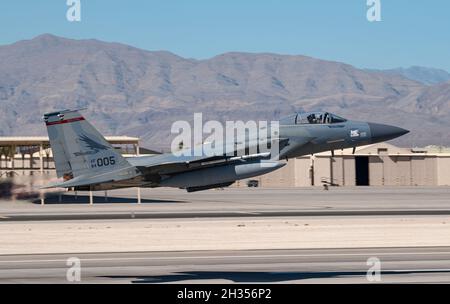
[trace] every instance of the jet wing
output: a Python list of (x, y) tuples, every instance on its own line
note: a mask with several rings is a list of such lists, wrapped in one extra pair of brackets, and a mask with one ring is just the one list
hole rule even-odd
[[(153, 156), (127, 158), (127, 161), (132, 165), (138, 168), (142, 173), (150, 175), (168, 175), (180, 173), (223, 164), (233, 162), (251, 159), (272, 159), (277, 157), (279, 155), (272, 155), (271, 152), (261, 152), (237, 157), (226, 155), (217, 155), (209, 156), (205, 155), (197, 156), (177, 156), (173, 154), (164, 154)], [(289, 138), (278, 138), (276, 141), (279, 146), (280, 151), (291, 143)], [(311, 138), (295, 139), (295, 145), (303, 145), (309, 143)], [(231, 155), (239, 150), (233, 145), (226, 144), (225, 151), (232, 151)], [(246, 146), (253, 146), (258, 144), (257, 140), (251, 140)], [(244, 153), (239, 153), (238, 155), (246, 154)]]
[[(243, 145), (242, 142), (225, 143), (219, 142), (216, 144), (219, 146), (223, 145), (223, 149), (220, 151), (226, 151), (222, 154), (218, 154), (213, 151), (207, 149), (212, 149), (211, 147), (207, 146), (200, 147), (202, 154), (190, 156), (195, 153), (195, 149), (186, 149), (184, 155), (179, 152), (180, 155), (176, 155), (172, 153), (163, 154), (154, 156), (142, 157), (137, 157), (127, 158), (127, 161), (132, 165), (136, 167), (145, 174), (169, 175), (216, 165), (232, 161), (236, 161), (240, 159), (246, 159), (250, 158), (254, 159), (261, 158), (266, 158), (270, 157), (270, 152), (257, 153), (258, 139), (252, 139)], [(254, 152), (252, 155), (245, 155), (244, 150), (246, 148), (252, 147)], [(244, 155), (241, 157), (236, 157), (233, 155)]]
[(241, 160), (254, 159), (265, 159), (270, 157), (270, 152), (262, 153), (250, 155), (246, 155), (238, 157), (222, 155), (218, 156), (200, 156), (196, 157), (182, 156), (178, 157), (172, 154), (168, 154), (146, 157), (139, 157), (126, 159), (130, 162), (129, 163), (138, 168), (142, 173), (148, 174), (169, 175), (213, 166)]

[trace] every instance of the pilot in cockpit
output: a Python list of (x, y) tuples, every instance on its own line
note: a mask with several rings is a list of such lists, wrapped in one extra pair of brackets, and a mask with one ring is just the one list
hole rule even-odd
[(317, 123), (316, 120), (315, 114), (311, 114), (307, 116), (307, 119), (310, 124), (315, 124)]
[(330, 117), (329, 113), (325, 113), (323, 117), (323, 121), (322, 122), (323, 124), (327, 124), (330, 123)]

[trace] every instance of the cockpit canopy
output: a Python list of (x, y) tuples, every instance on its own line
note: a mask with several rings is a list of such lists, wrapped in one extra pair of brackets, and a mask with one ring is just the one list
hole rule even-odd
[(310, 124), (329, 124), (342, 123), (347, 121), (347, 120), (334, 114), (326, 112), (306, 112), (304, 113), (298, 113), (287, 117), (280, 120), (280, 125), (289, 125)]

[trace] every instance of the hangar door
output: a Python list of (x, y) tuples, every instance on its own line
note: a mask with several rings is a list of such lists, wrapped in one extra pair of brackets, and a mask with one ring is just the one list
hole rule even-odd
[(355, 158), (355, 166), (356, 186), (369, 186), (369, 157), (365, 156), (358, 156), (356, 157)]

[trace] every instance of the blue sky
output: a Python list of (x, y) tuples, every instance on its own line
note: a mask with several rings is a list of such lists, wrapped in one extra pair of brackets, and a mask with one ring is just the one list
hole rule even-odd
[(417, 65), (442, 68), (450, 72), (450, 0), (382, 0), (382, 21), (371, 23), (366, 20), (367, 0), (181, 0), (134, 0), (128, 1), (108, 0), (81, 0), (81, 22), (67, 22), (66, 17), (66, 0), (42, 0), (38, 1), (12, 0), (3, 0), (0, 6), (0, 44), (7, 44), (23, 39), (29, 39), (45, 32), (71, 38), (95, 38), (100, 40), (120, 42), (149, 50), (168, 50), (184, 57), (207, 58), (229, 51), (264, 52), (307, 55), (319, 58), (349, 63), (358, 67), (383, 68)]

